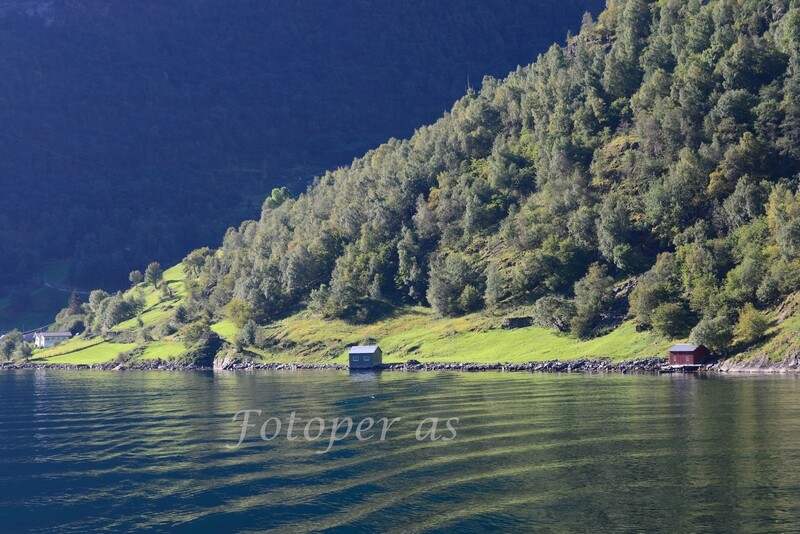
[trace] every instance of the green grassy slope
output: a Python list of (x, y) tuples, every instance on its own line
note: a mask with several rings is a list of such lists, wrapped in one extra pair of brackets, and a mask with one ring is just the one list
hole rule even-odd
[(286, 319), (273, 326), (274, 335), (279, 344), (276, 348), (264, 351), (266, 358), (277, 360), (301, 360), (322, 361), (331, 359), (340, 363), (346, 363), (346, 348), (353, 344), (372, 342), (380, 343), (385, 355), (384, 361), (393, 362), (411, 359), (442, 362), (523, 362), (562, 359), (595, 358), (609, 358), (616, 361), (628, 359), (663, 355), (671, 342), (652, 333), (637, 333), (631, 321), (608, 334), (585, 342), (547, 329), (531, 327), (510, 330), (500, 329), (502, 317), (474, 314), (458, 318), (437, 319), (427, 307), (401, 308), (390, 318), (368, 325), (353, 325), (337, 320), (321, 320), (305, 312)]
[(759, 343), (742, 351), (733, 358), (737, 360), (746, 360), (760, 358), (765, 358), (775, 362), (780, 362), (789, 357), (800, 355), (800, 306), (800, 293), (795, 293), (787, 298), (774, 312), (773, 325), (766, 333), (764, 339)]
[[(113, 343), (102, 340), (94, 343), (79, 338), (35, 354), (31, 361), (41, 363), (89, 364), (102, 363), (113, 360), (120, 354), (131, 350), (136, 347), (136, 343)], [(60, 352), (66, 349), (73, 349), (66, 352)]]
[[(247, 351), (266, 361), (283, 362), (329, 362), (346, 363), (346, 350), (352, 344), (377, 343), (383, 348), (387, 363), (413, 359), (432, 362), (514, 363), (534, 361), (608, 358), (614, 361), (665, 355), (668, 347), (677, 340), (670, 340), (651, 332), (637, 332), (633, 321), (627, 321), (608, 334), (586, 341), (547, 329), (530, 327), (508, 330), (500, 328), (504, 315), (477, 313), (455, 318), (437, 318), (429, 307), (398, 307), (384, 319), (367, 325), (352, 324), (341, 320), (320, 319), (306, 310), (264, 327), (267, 340), (263, 347), (248, 347)], [(135, 350), (137, 360), (176, 358), (185, 352), (185, 346), (173, 335), (145, 343), (115, 342), (114, 335), (132, 335), (139, 327), (136, 317), (117, 325), (106, 339), (100, 337), (89, 339), (79, 336), (53, 348), (35, 351), (32, 362), (89, 364), (113, 361), (119, 354)], [(739, 358), (766, 356), (777, 362), (800, 349), (796, 334), (800, 329), (800, 296), (794, 295), (775, 312), (777, 320), (763, 342), (740, 354)], [(170, 319), (174, 307), (180, 304), (185, 296), (183, 267), (179, 265), (165, 271), (165, 280), (173, 291), (173, 297), (168, 298), (151, 286), (141, 285), (129, 291), (142, 291), (147, 301), (140, 318), (145, 328), (157, 326)], [(211, 325), (211, 329), (230, 342), (234, 341), (239, 330), (232, 321), (225, 319)], [(526, 310), (520, 309), (506, 314), (523, 314)]]
[[(114, 342), (115, 334), (132, 333), (139, 328), (137, 318), (132, 318), (115, 326), (107, 338), (97, 337), (89, 339), (81, 335), (49, 349), (37, 349), (31, 358), (31, 362), (48, 363), (85, 364), (103, 363), (116, 359), (119, 354), (128, 352), (138, 347), (138, 343), (126, 342)], [(165, 297), (160, 290), (144, 283), (126, 292), (126, 296), (135, 291), (142, 291), (145, 298), (145, 309), (139, 317), (145, 327), (151, 327), (169, 319), (175, 306), (180, 303), (185, 295), (183, 278), (185, 273), (181, 264), (164, 271), (164, 282), (172, 289), (173, 297)], [(184, 344), (169, 338), (147, 343), (138, 359), (168, 359), (182, 354), (185, 350)]]
[[(150, 286), (144, 285), (145, 307), (139, 318), (145, 327), (154, 325), (169, 318), (172, 313), (172, 309), (179, 304), (185, 295), (184, 282), (183, 283), (184, 273), (183, 266), (179, 264), (168, 269), (164, 273), (164, 281), (172, 291), (173, 295), (171, 298), (165, 298), (160, 291)], [(138, 328), (137, 318), (132, 318), (117, 325), (112, 329), (116, 332), (132, 331)]]

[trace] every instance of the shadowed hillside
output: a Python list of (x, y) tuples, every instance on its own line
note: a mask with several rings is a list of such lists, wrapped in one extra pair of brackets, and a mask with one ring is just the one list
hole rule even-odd
[(196, 246), (217, 244), (226, 227), (257, 215), (260, 202), (274, 185), (301, 191), (316, 172), (345, 163), (391, 136), (408, 136), (416, 125), (437, 118), (463, 91), (469, 80), (477, 86), (483, 73), (501, 74), (528, 60), (575, 27), (585, 10), (598, 11), (600, 0), (524, 2), (450, 1), (349, 2), (333, 1), (297, 2), (250, 0), (238, 2), (73, 0), (0, 2), (0, 169), (0, 286), (31, 278), (47, 260), (69, 260), (69, 281), (84, 287), (121, 287), (132, 266), (153, 259), (174, 263)]

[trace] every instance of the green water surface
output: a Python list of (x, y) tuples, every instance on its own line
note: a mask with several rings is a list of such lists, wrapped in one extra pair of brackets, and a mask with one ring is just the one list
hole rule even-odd
[[(695, 531), (740, 532), (798, 531), (800, 525), (800, 381), (789, 376), (737, 376), (733, 377), (428, 373), (349, 374), (342, 372), (169, 373), (165, 372), (14, 371), (0, 373), (0, 531), (76, 532), (134, 530), (204, 532), (243, 531), (432, 532), (528, 532)], [(304, 426), (312, 417), (331, 418), (399, 418), (383, 439), (357, 440), (352, 433), (325, 453), (330, 431), (314, 442), (302, 438)], [(450, 441), (417, 440), (417, 423), (431, 417), (439, 418), (439, 432)], [(236, 448), (242, 423), (231, 421), (235, 412), (261, 409), (240, 447)], [(270, 416), (283, 419), (283, 433), (269, 442), (260, 439), (260, 425)], [(292, 411), (296, 417), (294, 442), (287, 439), (285, 426)], [(452, 434), (443, 427), (448, 418), (454, 426)]]

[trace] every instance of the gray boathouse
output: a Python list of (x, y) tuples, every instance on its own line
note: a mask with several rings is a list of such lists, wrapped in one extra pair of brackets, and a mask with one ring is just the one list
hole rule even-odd
[(382, 350), (377, 346), (352, 346), (349, 351), (349, 365), (350, 369), (368, 369), (382, 366)]

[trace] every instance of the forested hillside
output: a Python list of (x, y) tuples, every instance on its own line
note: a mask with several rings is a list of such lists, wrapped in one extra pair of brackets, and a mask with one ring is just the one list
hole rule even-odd
[[(616, 328), (628, 313), (641, 330), (651, 329), (665, 340), (690, 337), (723, 355), (761, 341), (773, 318), (792, 326), (796, 299), (784, 299), (800, 289), (800, 6), (790, 1), (677, 1), (613, 0), (596, 21), (585, 15), (580, 33), (501, 81), (485, 78), (481, 92), (469, 91), (443, 118), (404, 141), (392, 140), (344, 168), (325, 174), (299, 197), (277, 188), (264, 204), (260, 218), (228, 231), (220, 250), (199, 249), (184, 259), (186, 297), (161, 332), (199, 328), (225, 319), (241, 328), (239, 342), (245, 346), (260, 342), (259, 327), (306, 308), (318, 317), (341, 318), (351, 323), (371, 323), (402, 303), (429, 305), (441, 317), (483, 310), (529, 308), (537, 324), (587, 339)], [(125, 299), (100, 295), (83, 307), (80, 318), (96, 334), (118, 321), (107, 312)], [(76, 318), (65, 310), (59, 318), (63, 325)]]
[(391, 136), (408, 136), (416, 125), (434, 120), (485, 73), (504, 74), (565, 35), (567, 28), (577, 29), (581, 13), (600, 9), (602, 0), (582, 0), (529, 2), (472, 0), (367, 2), (341, 1), (288, 2), (281, 0), (210, 1), (96, 0), (2, 0), (0, 10), (0, 287), (31, 278), (45, 261), (70, 259), (70, 282), (85, 287), (121, 288), (131, 267), (151, 259), (174, 263), (196, 246), (217, 244), (226, 227), (257, 215), (260, 202), (275, 185), (302, 191), (314, 173), (343, 164)]

